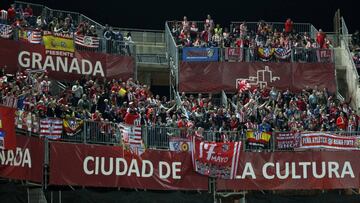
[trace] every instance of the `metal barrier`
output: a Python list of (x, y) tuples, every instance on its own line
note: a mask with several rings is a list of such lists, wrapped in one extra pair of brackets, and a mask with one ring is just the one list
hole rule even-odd
[(185, 129), (174, 128), (159, 126), (142, 126), (142, 135), (144, 143), (144, 144), (147, 148), (168, 149), (169, 147), (169, 139), (171, 136), (178, 137), (186, 137), (187, 134)]
[[(276, 49), (267, 48), (271, 54), (265, 56), (261, 56), (259, 50), (252, 48), (226, 47), (224, 48), (217, 48), (219, 52), (218, 61), (223, 62), (227, 61), (228, 62), (258, 62), (256, 61), (262, 62), (266, 61), (275, 62), (304, 62), (308, 63), (323, 62), (328, 62), (333, 63), (335, 58), (333, 49), (308, 48), (293, 48), (289, 49), (288, 55), (282, 55), (278, 56), (276, 50)], [(285, 51), (282, 49), (280, 54), (283, 54)], [(229, 48), (232, 51), (228, 51)], [(241, 51), (234, 51), (239, 50)]]
[(348, 87), (348, 91), (349, 95), (345, 95), (352, 99), (352, 107), (359, 110), (360, 94), (359, 82), (360, 78), (355, 64), (353, 60), (352, 55), (350, 48), (351, 36), (348, 31), (344, 18), (342, 16), (341, 21), (341, 28), (342, 26), (341, 35), (342, 33), (341, 42), (341, 47), (345, 49), (345, 50), (342, 54), (342, 61), (344, 61), (340, 64), (343, 64), (347, 66), (346, 71), (346, 82)]
[(166, 57), (165, 55), (151, 54), (137, 54), (136, 57), (137, 57), (137, 61), (138, 63), (155, 64), (162, 64), (166, 65), (167, 63)]
[(136, 43), (142, 45), (161, 46), (163, 46), (165, 42), (165, 34), (163, 30), (151, 30), (147, 29), (143, 30), (144, 29), (125, 28), (121, 28), (113, 27), (113, 29), (121, 32), (124, 37), (125, 35), (126, 37), (127, 33), (131, 33), (132, 40)]
[[(293, 23), (293, 29), (295, 32), (302, 33), (311, 33), (315, 30), (312, 30), (311, 26), (313, 26), (309, 23)], [(284, 28), (285, 22), (264, 22), (272, 28), (272, 30), (276, 30), (282, 32)], [(247, 30), (254, 33), (257, 33), (259, 24), (259, 22), (246, 22)], [(232, 22), (231, 23), (231, 30), (235, 27), (239, 28), (239, 26), (245, 21), (234, 21)]]
[(169, 58), (169, 63), (172, 76), (173, 74), (174, 79), (175, 80), (170, 82), (172, 82), (171, 86), (175, 87), (175, 90), (178, 90), (179, 84), (179, 51), (178, 46), (177, 46), (173, 36), (172, 33), (169, 23), (172, 23), (170, 22), (166, 22), (165, 25), (165, 41), (167, 53), (166, 52), (168, 60)]

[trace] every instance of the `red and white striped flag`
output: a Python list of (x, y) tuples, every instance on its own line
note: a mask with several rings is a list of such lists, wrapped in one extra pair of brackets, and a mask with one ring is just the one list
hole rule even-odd
[(141, 130), (141, 126), (136, 126), (128, 125), (121, 123), (119, 125), (122, 135), (122, 139), (125, 144), (136, 145), (137, 145), (141, 146), (142, 142)]
[(3, 38), (10, 38), (13, 34), (13, 30), (12, 26), (3, 24), (0, 24), (0, 37)]
[(75, 44), (82, 46), (88, 47), (91, 48), (98, 48), (99, 46), (99, 39), (98, 37), (88, 36), (79, 35), (75, 35)]
[(119, 127), (121, 131), (121, 132), (123, 144), (128, 145), (133, 153), (134, 153), (140, 156), (145, 150), (143, 146), (143, 143), (141, 130), (141, 126), (129, 125), (128, 125), (121, 123), (120, 122)]
[(61, 119), (55, 118), (48, 118), (46, 119), (42, 119), (40, 122), (40, 136), (42, 137), (44, 136), (50, 139), (60, 139), (61, 137), (63, 125), (63, 121)]

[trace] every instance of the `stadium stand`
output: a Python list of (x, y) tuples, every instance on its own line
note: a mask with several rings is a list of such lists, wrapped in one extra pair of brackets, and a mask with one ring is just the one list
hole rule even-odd
[[(19, 57), (17, 66), (4, 64), (0, 69), (0, 96), (1, 112), (10, 109), (15, 111), (13, 118), (19, 145), (25, 143), (16, 153), (21, 153), (20, 163), (14, 158), (13, 149), (1, 153), (0, 175), (9, 167), (30, 165), (26, 158), (26, 150), (41, 151), (34, 167), (29, 169), (42, 171), (37, 177), (33, 172), (18, 178), (41, 183), (45, 189), (64, 185), (118, 188), (149, 190), (159, 190), (210, 191), (221, 200), (221, 191), (231, 191), (242, 198), (247, 190), (317, 190), (347, 189), (358, 187), (360, 168), (356, 164), (357, 159), (346, 150), (356, 151), (359, 147), (360, 118), (357, 93), (359, 80), (347, 79), (346, 84), (349, 93), (343, 98), (335, 84), (337, 67), (345, 67), (347, 78), (360, 62), (358, 51), (359, 41), (359, 32), (354, 33), (351, 38), (353, 55), (350, 55), (348, 35), (344, 19), (340, 19), (343, 25), (341, 44), (346, 47), (338, 51), (326, 33), (310, 24), (293, 23), (289, 18), (284, 23), (260, 22), (232, 22), (230, 26), (223, 28), (208, 15), (204, 21), (190, 21), (185, 15), (182, 21), (168, 21), (165, 26), (165, 37), (170, 74), (170, 97), (152, 92), (152, 87), (137, 80), (137, 68), (130, 65), (130, 74), (115, 74), (112, 66), (97, 76), (95, 62), (93, 74), (82, 74), (91, 57), (127, 59), (116, 64), (117, 71), (137, 57), (131, 32), (123, 32), (108, 25), (102, 26), (75, 13), (50, 10), (46, 7), (33, 8), (28, 4), (24, 10), (21, 3), (6, 10), (1, 10), (1, 44), (18, 42), (40, 46), (47, 56), (42, 65), (46, 68), (37, 67), (42, 62), (35, 53), (30, 60)], [(234, 81), (211, 81), (211, 78), (224, 77), (211, 72), (212, 66), (228, 75), (237, 75)], [(69, 57), (72, 61), (67, 75), (56, 75)], [(190, 193), (198, 201), (212, 201), (205, 193), (201, 195)], [(49, 58), (56, 58), (57, 69), (46, 69)], [(255, 160), (263, 164), (263, 169), (255, 168), (256, 174), (250, 162)], [(74, 166), (74, 173), (70, 174), (66, 166), (67, 157)], [(343, 181), (341, 186), (332, 186), (333, 175)], [(349, 59), (341, 64), (334, 59), (340, 55)], [(73, 76), (70, 70), (76, 68), (75, 63), (80, 63), (78, 74)], [(258, 182), (253, 177), (261, 172), (265, 177)], [(307, 173), (312, 174), (312, 184), (306, 184)], [(214, 87), (200, 86), (204, 82), (217, 83)], [(283, 83), (278, 72), (284, 72), (281, 78), (288, 77), (292, 79)], [(0, 128), (3, 129), (1, 121), (8, 119), (0, 114)], [(57, 45), (56, 37), (67, 39)], [(203, 159), (203, 150), (212, 158)], [(275, 186), (266, 182), (275, 178)], [(316, 174), (321, 163), (322, 175)], [(90, 53), (99, 55), (80, 58)], [(46, 47), (50, 44), (57, 48), (52, 50)], [(0, 143), (2, 148), (6, 146), (3, 138)], [(333, 156), (341, 161), (329, 161)], [(85, 178), (80, 180), (79, 169)], [(279, 183), (286, 178), (289, 184)], [(238, 179), (243, 179), (245, 184), (239, 184)], [(235, 68), (227, 72), (226, 66)], [(246, 73), (235, 71), (249, 69)], [(285, 169), (279, 169), (283, 161)], [(242, 173), (236, 175), (239, 166)], [(267, 78), (265, 71), (272, 74)], [(309, 162), (295, 162), (304, 159)], [(163, 173), (164, 166), (169, 173)], [(106, 66), (113, 61), (105, 61)], [(202, 68), (204, 72), (194, 72)], [(184, 198), (180, 192), (176, 196)], [(124, 175), (127, 179), (119, 181)], [(62, 61), (58, 57), (67, 57)], [(68, 196), (72, 192), (63, 192)], [(146, 195), (137, 198), (146, 199)], [(29, 67), (22, 67), (27, 62)], [(323, 181), (331, 182), (328, 186)], [(191, 74), (198, 80), (194, 81)]]

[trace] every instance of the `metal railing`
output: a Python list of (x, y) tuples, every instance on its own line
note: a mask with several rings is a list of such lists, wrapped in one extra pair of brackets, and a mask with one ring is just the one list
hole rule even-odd
[(137, 54), (136, 57), (137, 57), (137, 61), (138, 63), (155, 64), (160, 64), (165, 65), (167, 64), (167, 60), (165, 55), (151, 54)]
[(175, 87), (175, 90), (178, 90), (179, 82), (179, 50), (177, 45), (172, 34), (172, 32), (168, 22), (166, 22), (165, 25), (165, 38), (166, 50), (167, 50), (166, 54), (168, 59), (171, 72), (174, 77), (174, 79), (173, 84), (169, 84), (174, 87)]
[[(196, 136), (200, 138), (204, 141), (217, 142), (226, 142), (243, 141), (243, 150), (248, 151), (258, 150), (273, 151), (285, 151), (304, 150), (302, 147), (298, 148), (299, 140), (299, 135), (305, 133), (316, 134), (320, 132), (306, 131), (300, 133), (288, 132), (270, 132), (264, 133), (270, 136), (266, 142), (262, 141), (258, 142), (254, 140), (257, 135), (256, 131), (250, 131), (252, 139), (252, 141), (247, 137), (249, 132), (244, 130), (235, 131), (223, 130), (196, 130), (192, 128), (178, 128), (163, 126), (141, 126), (141, 136), (145, 147), (153, 149), (170, 149), (170, 143), (173, 138), (181, 138), (191, 143), (191, 136)], [(120, 124), (104, 121), (100, 121), (84, 120), (82, 127), (78, 129), (75, 133), (69, 133), (64, 130), (59, 141), (64, 141), (84, 143), (95, 144), (118, 145), (124, 144), (122, 138), (123, 132)], [(321, 133), (325, 133), (334, 136), (349, 138), (356, 140), (360, 137), (360, 133), (354, 129), (354, 131), (335, 131), (329, 132), (321, 131)], [(30, 134), (35, 136), (39, 136), (39, 131), (31, 133), (30, 128), (20, 129), (17, 121), (17, 131), (23, 134)], [(276, 139), (281, 134), (291, 135), (285, 139)], [(40, 122), (35, 123), (29, 122), (33, 129), (37, 124), (39, 129)], [(320, 146), (317, 150), (322, 150)]]
[[(333, 49), (309, 48), (295, 48), (287, 49), (288, 53), (285, 55), (286, 49), (282, 49), (278, 53), (276, 48), (266, 48), (262, 50), (268, 49), (268, 55), (261, 55), (260, 50), (256, 48), (246, 48), (248, 47), (240, 48), (239, 47), (211, 48), (212, 47), (206, 49), (212, 49), (218, 52), (218, 57), (216, 61), (225, 62), (262, 62), (266, 61), (271, 62), (296, 62), (313, 63), (317, 62), (326, 63), (334, 63), (334, 53)], [(182, 53), (180, 53), (180, 57), (179, 61), (182, 61)], [(191, 47), (192, 50), (196, 50), (196, 47)], [(203, 48), (197, 48), (200, 50), (206, 50)], [(239, 51), (228, 51), (230, 49)], [(237, 54), (231, 55), (229, 53), (236, 53)]]
[[(308, 23), (293, 23), (293, 30), (298, 33), (309, 33), (311, 37), (312, 35), (315, 30), (312, 30), (312, 24)], [(267, 25), (271, 27), (274, 32), (275, 30), (281, 32), (285, 29), (285, 22), (265, 22)], [(246, 22), (247, 29), (250, 33), (251, 32), (257, 33), (259, 24), (259, 22)], [(239, 28), (239, 26), (245, 21), (232, 21), (231, 24), (231, 30), (235, 27)]]
[(359, 84), (360, 78), (356, 66), (352, 57), (352, 54), (350, 48), (351, 40), (351, 36), (346, 25), (344, 18), (342, 16), (341, 21), (341, 36), (342, 34), (341, 41), (341, 47), (345, 49), (345, 52), (343, 57), (342, 55), (342, 60), (347, 62), (343, 62), (342, 64), (348, 64), (347, 60), (348, 61), (350, 61), (351, 67), (347, 67), (346, 70), (346, 80), (348, 87), (349, 97), (353, 98), (352, 102), (352, 106), (356, 109), (356, 108), (359, 109), (360, 95), (360, 82)]
[(136, 43), (140, 45), (162, 46), (164, 46), (165, 42), (165, 34), (163, 30), (157, 30), (143, 29), (125, 28), (121, 28), (113, 27), (114, 30), (119, 31), (120, 31), (123, 36), (125, 36), (128, 34), (126, 33), (131, 33), (132, 40)]

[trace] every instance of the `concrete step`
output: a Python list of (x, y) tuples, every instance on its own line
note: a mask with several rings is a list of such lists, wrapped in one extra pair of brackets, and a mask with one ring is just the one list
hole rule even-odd
[(346, 78), (346, 70), (340, 69), (336, 69), (336, 76), (338, 91), (344, 98), (347, 98), (348, 96), (348, 88)]

